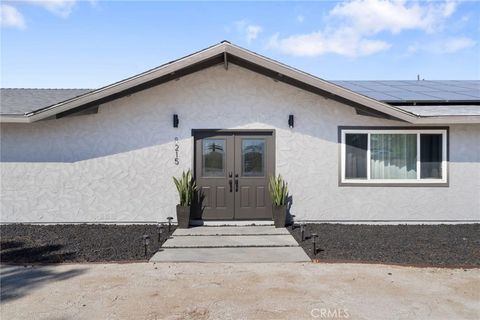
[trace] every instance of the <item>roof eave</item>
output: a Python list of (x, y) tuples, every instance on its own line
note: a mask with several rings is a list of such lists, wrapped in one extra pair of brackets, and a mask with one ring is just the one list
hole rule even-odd
[[(417, 117), (412, 121), (408, 121), (409, 123), (414, 124), (451, 124), (480, 124), (480, 116), (459, 116), (449, 115), (447, 116), (429, 116)], [(0, 123), (30, 123), (34, 122), (31, 116), (5, 115), (0, 115)]]
[(415, 121), (411, 123), (415, 124), (480, 124), (480, 116), (466, 116), (462, 115), (460, 116), (450, 115), (448, 116), (427, 116), (417, 117)]
[(16, 115), (0, 114), (0, 123), (28, 123), (32, 122), (30, 117), (23, 115)]

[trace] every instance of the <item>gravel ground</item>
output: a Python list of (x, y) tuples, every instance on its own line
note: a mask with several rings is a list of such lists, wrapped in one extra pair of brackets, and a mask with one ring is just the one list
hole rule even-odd
[[(168, 238), (168, 225), (164, 229), (163, 235), (159, 243), (157, 225), (93, 225), (89, 224), (71, 225), (29, 225), (15, 224), (13, 225), (1, 225), (0, 259), (1, 263), (50, 263), (73, 262), (96, 262), (146, 260), (143, 239), (144, 234), (151, 236), (147, 252), (148, 260)], [(172, 234), (175, 226), (172, 226)]]
[[(307, 240), (301, 241), (300, 228), (289, 228), (291, 233), (312, 259), (335, 262), (342, 261), (402, 264), (419, 266), (470, 267), (480, 266), (480, 224), (450, 225), (356, 225), (334, 224), (307, 224), (306, 229)], [(166, 227), (159, 243), (158, 238), (157, 227), (152, 225), (30, 225), (15, 224), (0, 226), (1, 239), (0, 246), (0, 261), (4, 263), (49, 263), (74, 262), (146, 261), (142, 236), (147, 233), (151, 238), (147, 253), (148, 259), (155, 253), (167, 238)], [(316, 256), (312, 250), (312, 242), (308, 235), (313, 233), (318, 234)], [(176, 229), (172, 225), (172, 232)]]
[[(301, 241), (300, 227), (288, 227), (291, 233), (311, 258), (323, 261), (330, 261), (334, 262), (343, 261), (370, 262), (426, 266), (452, 267), (456, 266), (471, 267), (480, 266), (480, 224), (446, 225), (357, 225), (335, 224), (306, 224), (306, 233), (307, 240)], [(312, 240), (309, 236), (313, 233), (317, 233), (317, 253), (313, 254)]]
[(264, 320), (295, 319), (366, 319), (370, 320), (416, 319), (435, 320), (480, 319), (480, 269), (419, 268), (381, 265), (301, 263), (294, 264), (274, 263), (237, 263), (233, 264), (211, 263), (124, 263), (120, 264), (64, 264), (27, 267), (19, 266), (1, 266), (1, 296), (0, 319), (163, 319), (167, 320), (248, 319)]

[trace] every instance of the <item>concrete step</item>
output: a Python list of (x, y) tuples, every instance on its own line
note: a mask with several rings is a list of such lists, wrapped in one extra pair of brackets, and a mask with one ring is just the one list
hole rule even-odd
[(150, 262), (183, 262), (226, 263), (236, 263), (240, 262), (249, 263), (264, 263), (307, 262), (311, 261), (301, 247), (248, 247), (246, 248), (239, 247), (235, 248), (166, 248), (158, 252), (151, 258)]
[(228, 221), (222, 220), (190, 220), (190, 224), (193, 226), (273, 226), (273, 221), (271, 220), (232, 220)]
[(188, 229), (176, 229), (173, 234), (174, 237), (179, 236), (206, 236), (229, 235), (289, 235), (288, 229), (284, 228), (276, 228), (272, 226), (242, 226), (212, 227), (208, 227), (202, 226), (200, 227), (192, 227)]
[(186, 236), (174, 237), (166, 241), (162, 247), (165, 248), (182, 248), (189, 247), (193, 248), (216, 247), (268, 247), (266, 246), (274, 247), (297, 246), (299, 245), (291, 235), (246, 235), (248, 236), (240, 235), (231, 235), (229, 236)]

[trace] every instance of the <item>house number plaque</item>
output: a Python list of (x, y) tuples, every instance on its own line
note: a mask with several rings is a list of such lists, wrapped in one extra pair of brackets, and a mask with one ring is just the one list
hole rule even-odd
[(175, 143), (174, 147), (175, 151), (175, 156), (174, 161), (175, 165), (179, 165), (179, 148), (178, 139), (179, 141), (178, 137), (175, 137), (174, 139)]

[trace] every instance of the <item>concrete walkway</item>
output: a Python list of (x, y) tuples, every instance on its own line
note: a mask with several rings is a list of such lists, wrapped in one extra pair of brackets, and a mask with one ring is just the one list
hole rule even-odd
[(309, 262), (309, 258), (295, 240), (285, 228), (276, 228), (269, 226), (212, 227), (201, 226), (188, 229), (177, 229), (169, 240), (165, 242), (161, 250), (151, 258), (151, 262), (246, 262)]

